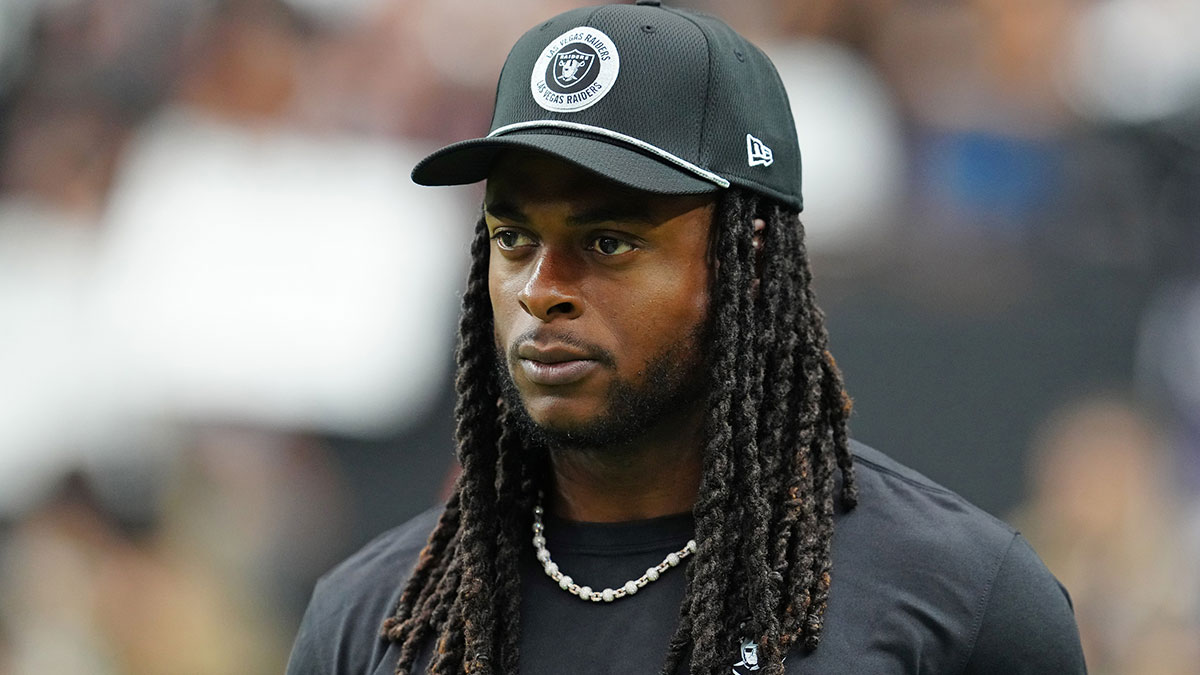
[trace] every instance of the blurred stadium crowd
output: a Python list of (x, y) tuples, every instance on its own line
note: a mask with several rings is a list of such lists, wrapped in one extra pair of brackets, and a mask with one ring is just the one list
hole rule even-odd
[[(487, 131), (496, 76), (509, 47), (526, 27), (582, 2), (556, 0), (0, 0), (0, 673), (208, 674), (280, 672), (314, 578), (369, 537), (435, 503), (451, 470), (451, 351), (468, 227), (478, 207), (479, 188), (417, 189), (406, 174), (426, 149)], [(1200, 199), (1200, 2), (1178, 0), (681, 0), (675, 3), (717, 13), (769, 51), (789, 88), (805, 159), (806, 224), (833, 346), (856, 404), (853, 433), (1021, 527), (1073, 596), (1089, 665), (1098, 674), (1200, 674)]]

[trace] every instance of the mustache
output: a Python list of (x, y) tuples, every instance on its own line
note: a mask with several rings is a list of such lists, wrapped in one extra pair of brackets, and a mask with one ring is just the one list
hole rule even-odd
[(616, 367), (615, 357), (612, 352), (569, 333), (547, 330), (543, 328), (534, 328), (513, 339), (506, 351), (507, 360), (511, 364), (515, 364), (520, 358), (518, 351), (521, 346), (528, 343), (537, 343), (541, 344), (556, 343), (573, 348), (585, 354), (588, 358), (596, 361), (605, 367), (612, 368)]

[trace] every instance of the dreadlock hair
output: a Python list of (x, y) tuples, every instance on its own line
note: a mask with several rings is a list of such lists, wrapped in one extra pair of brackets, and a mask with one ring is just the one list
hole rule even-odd
[[(662, 673), (673, 675), (690, 653), (690, 673), (706, 675), (728, 672), (728, 658), (742, 639), (756, 640), (764, 675), (782, 675), (782, 659), (795, 643), (810, 651), (818, 646), (831, 582), (831, 545), (836, 496), (845, 510), (858, 502), (846, 427), (851, 405), (828, 347), (823, 315), (815, 304), (802, 227), (796, 211), (747, 191), (731, 188), (719, 200), (710, 234), (710, 303), (707, 348), (710, 389), (706, 416), (702, 484), (694, 510), (698, 550), (686, 571), (686, 591)], [(546, 470), (545, 448), (532, 448), (501, 403), (487, 275), (490, 240), (482, 218), (475, 229), (457, 348), (456, 442), (461, 471), (452, 494), (400, 597), (395, 613), (383, 623), (382, 636), (401, 645), (396, 674), (410, 674), (422, 645), (437, 637), (429, 673), (516, 674), (520, 634), (518, 553), (532, 522), (531, 511)], [(760, 234), (754, 231), (757, 219), (766, 223)]]

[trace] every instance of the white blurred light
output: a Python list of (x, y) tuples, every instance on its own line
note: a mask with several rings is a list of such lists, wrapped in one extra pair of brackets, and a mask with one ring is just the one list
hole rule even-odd
[(173, 112), (145, 127), (128, 152), (114, 188), (103, 229), (36, 203), (6, 197), (0, 204), (0, 514), (27, 509), (66, 472), (169, 449), (157, 436), (179, 422), (210, 421), (370, 434), (416, 420), (449, 384), (454, 324), (471, 223), (452, 190), (420, 188), (410, 183), (409, 170), (423, 152), (379, 138), (315, 137), (272, 130), (253, 131)]
[(80, 311), (86, 291), (87, 273), (94, 251), (93, 230), (86, 222), (33, 201), (28, 201), (9, 195), (0, 202), (0, 513), (15, 511), (29, 504), (78, 458), (75, 450), (91, 416), (86, 411), (93, 393), (86, 376), (86, 351), (80, 348), (82, 331)]
[(419, 153), (379, 139), (321, 137), (234, 128), (174, 112), (147, 128), (135, 145), (114, 189), (99, 269), (93, 317), (105, 361), (103, 378), (124, 404), (145, 414), (227, 419), (364, 434), (390, 428), (422, 415), (448, 371), (459, 280), (470, 226), (450, 192), (416, 188), (407, 175)]
[(851, 50), (829, 42), (802, 41), (769, 47), (766, 51), (776, 65), (789, 96), (801, 149), (805, 224), (809, 247), (820, 252), (846, 252), (877, 240), (894, 220), (893, 215), (900, 206), (903, 169), (903, 149), (899, 120), (889, 93), (870, 64)]
[(1063, 87), (1068, 100), (1085, 115), (1104, 120), (1132, 123), (1152, 122), (1172, 116), (1200, 103), (1200, 4), (1194, 0), (1104, 0), (1085, 9), (1068, 42)]

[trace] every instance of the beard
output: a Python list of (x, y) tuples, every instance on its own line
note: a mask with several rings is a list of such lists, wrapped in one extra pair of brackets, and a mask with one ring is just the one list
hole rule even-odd
[[(708, 394), (704, 326), (698, 326), (687, 332), (683, 338), (667, 345), (647, 361), (639, 379), (614, 379), (605, 394), (601, 412), (590, 420), (568, 426), (543, 424), (534, 421), (528, 413), (512, 375), (517, 359), (515, 350), (508, 350), (506, 359), (496, 358), (497, 377), (501, 387), (501, 396), (510, 421), (531, 444), (552, 449), (600, 450), (628, 445), (655, 427), (693, 409)], [(598, 356), (598, 360), (610, 367), (616, 362), (612, 355), (593, 346), (583, 345)], [(497, 344), (497, 354), (505, 353)]]

